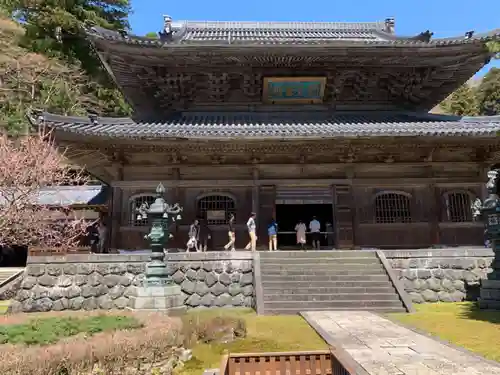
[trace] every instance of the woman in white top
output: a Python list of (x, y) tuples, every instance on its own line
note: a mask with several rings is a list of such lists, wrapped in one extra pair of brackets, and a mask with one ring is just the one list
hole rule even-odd
[(304, 250), (304, 246), (306, 242), (306, 234), (307, 228), (305, 224), (301, 219), (295, 227), (296, 235), (296, 241), (299, 246), (300, 244), (301, 249)]

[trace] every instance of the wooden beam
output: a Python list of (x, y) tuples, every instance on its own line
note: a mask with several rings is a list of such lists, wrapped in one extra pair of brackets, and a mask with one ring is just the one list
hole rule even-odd
[(280, 179), (238, 180), (183, 180), (177, 181), (173, 180), (163, 181), (156, 180), (150, 181), (146, 180), (138, 181), (112, 181), (111, 186), (123, 188), (150, 188), (154, 190), (160, 181), (166, 188), (172, 188), (179, 187), (183, 188), (216, 187), (247, 187), (271, 185), (282, 186), (295, 186), (300, 187), (340, 185), (390, 187), (415, 186), (426, 186), (432, 183), (441, 186), (459, 187), (484, 184), (484, 181), (478, 177), (475, 178), (449, 177), (435, 178), (403, 178), (391, 179), (369, 178), (363, 179), (359, 178), (349, 179)]

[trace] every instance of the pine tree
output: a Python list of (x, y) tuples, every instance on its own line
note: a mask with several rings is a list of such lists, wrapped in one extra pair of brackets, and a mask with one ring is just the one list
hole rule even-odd
[(478, 106), (478, 102), (476, 97), (475, 90), (468, 85), (469, 84), (464, 84), (441, 103), (441, 106), (445, 112), (456, 115), (461, 116), (473, 116), (479, 114)]
[(479, 113), (482, 115), (500, 115), (500, 68), (492, 68), (484, 77), (482, 81), (477, 90), (478, 101), (479, 105)]
[(86, 26), (96, 25), (116, 30), (129, 28), (127, 17), (130, 9), (128, 0), (0, 0), (0, 77), (4, 87), (0, 94), (0, 102), (5, 103), (0, 108), (0, 127), (14, 133), (26, 130), (26, 114), (31, 107), (65, 115), (83, 115), (87, 110), (92, 110), (103, 116), (128, 116), (131, 110), (121, 93), (107, 75), (85, 36), (84, 30)]
[(129, 30), (128, 15), (131, 10), (129, 0), (4, 0), (9, 2), (7, 6), (9, 11), (25, 26), (26, 31), (24, 41), (25, 46), (34, 52), (39, 52), (49, 56), (63, 54), (66, 58), (79, 60), (88, 72), (93, 73), (97, 70), (99, 65), (88, 43), (84, 37), (84, 27), (95, 25), (114, 30)]

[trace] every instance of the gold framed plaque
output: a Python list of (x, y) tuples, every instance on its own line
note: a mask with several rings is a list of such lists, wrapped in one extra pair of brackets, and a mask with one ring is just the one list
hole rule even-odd
[(317, 104), (323, 102), (326, 82), (326, 77), (265, 77), (263, 84), (263, 101), (267, 103), (278, 104)]

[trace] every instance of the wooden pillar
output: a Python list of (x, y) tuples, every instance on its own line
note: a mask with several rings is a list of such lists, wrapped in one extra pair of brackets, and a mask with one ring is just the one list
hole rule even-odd
[(441, 241), (440, 238), (440, 223), (442, 215), (441, 208), (442, 206), (440, 190), (435, 184), (430, 184), (428, 187), (429, 191), (428, 195), (430, 199), (429, 204), (429, 220), (431, 236), (431, 245), (439, 245)]
[[(108, 235), (109, 239), (107, 244), (109, 253), (116, 252), (116, 250), (119, 246), (119, 238), (120, 228), (122, 220), (123, 205), (122, 203), (123, 197), (122, 188), (112, 187), (111, 190), (111, 198), (110, 211), (108, 214), (109, 218), (107, 222), (111, 224), (108, 228)], [(123, 181), (124, 177), (123, 163), (116, 163), (117, 171), (117, 181)]]
[(111, 198), (111, 209), (109, 214), (110, 216), (110, 222), (109, 235), (110, 239), (108, 243), (109, 243), (109, 252), (116, 252), (116, 250), (119, 246), (119, 236), (121, 223), (122, 213), (122, 206), (123, 194), (121, 188), (116, 187), (112, 187)]
[(351, 185), (333, 185), (334, 203), (334, 229), (336, 233), (336, 248), (343, 249), (353, 249), (355, 245), (354, 242), (354, 214), (352, 193), (352, 189)]

